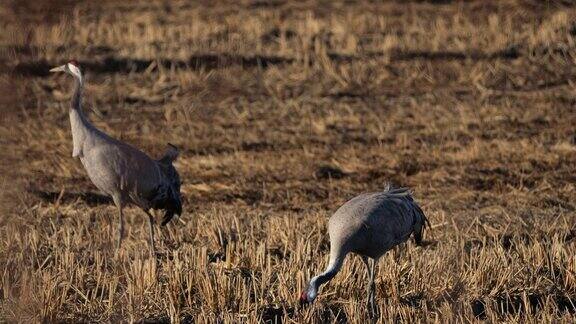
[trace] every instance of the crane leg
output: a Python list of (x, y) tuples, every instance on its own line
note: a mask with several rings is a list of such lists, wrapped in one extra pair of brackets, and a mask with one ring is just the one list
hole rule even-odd
[(118, 253), (120, 250), (124, 233), (124, 225), (123, 208), (122, 204), (118, 204), (118, 210), (119, 220), (117, 237), (116, 252)]
[(368, 299), (369, 297), (368, 303), (369, 301), (370, 306), (369, 306), (371, 314), (374, 315), (375, 313), (375, 304), (374, 297), (375, 293), (374, 272), (375, 262), (372, 258), (371, 260), (368, 260), (369, 264), (369, 287), (370, 293)]
[(370, 291), (371, 289), (370, 301), (372, 313), (375, 315), (376, 314), (377, 310), (375, 302), (375, 296), (376, 292), (375, 277), (376, 265), (377, 261), (374, 259), (371, 260), (370, 281)]
[(119, 195), (112, 195), (112, 200), (113, 198), (114, 203), (118, 209), (118, 214), (119, 224), (118, 222), (116, 249), (115, 254), (117, 255), (119, 254), (122, 241), (124, 234), (124, 226), (123, 207), (124, 205), (122, 197)]
[(366, 266), (366, 270), (368, 271), (368, 287), (366, 287), (367, 298), (366, 299), (366, 306), (369, 310), (370, 314), (372, 317), (376, 315), (376, 305), (375, 301), (376, 289), (376, 285), (374, 282), (374, 272), (376, 264), (376, 260), (363, 256), (362, 260)]
[(154, 218), (148, 210), (145, 211), (148, 216), (149, 222), (149, 242), (152, 256), (154, 256), (156, 255), (154, 238)]
[(369, 281), (367, 289), (367, 307), (370, 313), (370, 316), (374, 317), (376, 315), (375, 294), (375, 274), (376, 260), (366, 257), (362, 257), (362, 259), (367, 268)]

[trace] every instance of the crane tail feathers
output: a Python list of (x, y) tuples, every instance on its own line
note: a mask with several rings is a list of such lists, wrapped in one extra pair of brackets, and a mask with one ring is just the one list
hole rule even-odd
[(173, 218), (175, 213), (171, 210), (167, 210), (165, 213), (165, 214), (161, 223), (162, 226), (164, 226)]
[(173, 198), (170, 202), (166, 207), (165, 209), (165, 213), (161, 225), (164, 226), (174, 218), (174, 214), (180, 216), (182, 213), (182, 205), (180, 199)]
[(175, 145), (168, 143), (168, 147), (163, 156), (163, 157), (158, 160), (161, 163), (167, 164), (175, 161), (179, 155), (179, 150)]
[(421, 246), (423, 245), (423, 236), (424, 230), (426, 227), (430, 228), (430, 223), (429, 221), (420, 207), (416, 204), (414, 204), (415, 208), (414, 212), (415, 220), (414, 238), (416, 245)]
[(423, 234), (425, 227), (431, 228), (430, 223), (426, 216), (418, 204), (414, 200), (411, 192), (408, 188), (398, 187), (400, 188), (395, 188), (388, 184), (385, 186), (384, 193), (387, 198), (397, 202), (403, 202), (409, 206), (409, 210), (412, 210), (412, 215), (414, 222), (414, 240), (417, 245), (422, 245)]

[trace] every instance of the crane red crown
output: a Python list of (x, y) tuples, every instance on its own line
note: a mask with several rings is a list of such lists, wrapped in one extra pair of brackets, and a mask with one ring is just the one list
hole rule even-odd
[(79, 68), (79, 65), (77, 61), (76, 60), (73, 60), (69, 61), (69, 64), (71, 64)]
[(307, 294), (305, 290), (304, 292), (302, 292), (299, 298), (300, 304), (307, 304), (308, 302), (307, 298)]

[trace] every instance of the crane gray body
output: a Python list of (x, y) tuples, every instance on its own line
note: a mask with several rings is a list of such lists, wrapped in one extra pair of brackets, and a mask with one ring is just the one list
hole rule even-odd
[(81, 108), (81, 101), (83, 81), (80, 71), (73, 62), (51, 70), (55, 72), (62, 71), (75, 76), (75, 89), (69, 114), (70, 118), (73, 147), (72, 156), (79, 158), (93, 184), (101, 191), (112, 198), (119, 211), (119, 224), (117, 248), (120, 247), (124, 229), (123, 208), (128, 203), (134, 204), (144, 210), (149, 217), (150, 244), (154, 253), (153, 217), (149, 212), (150, 209), (162, 209), (166, 211), (162, 225), (167, 223), (175, 214), (180, 215), (182, 211), (179, 176), (172, 163), (178, 155), (178, 150), (171, 144), (162, 159), (155, 160), (130, 145), (113, 138), (93, 126), (84, 115)]
[(412, 233), (420, 233), (425, 221), (425, 217), (420, 208), (413, 200), (407, 189), (389, 189), (382, 192), (368, 193), (362, 194), (348, 201), (335, 212), (329, 221), (328, 229), (330, 237), (331, 247), (334, 247), (333, 252), (339, 255), (350, 252), (376, 259), (395, 246), (402, 243), (406, 242)]
[(330, 252), (329, 265), (323, 273), (311, 279), (307, 289), (301, 296), (301, 302), (306, 303), (312, 302), (316, 297), (320, 286), (333, 278), (340, 269), (346, 256), (350, 253), (360, 254), (368, 269), (370, 280), (368, 298), (370, 308), (374, 311), (374, 267), (380, 257), (395, 246), (407, 241), (412, 234), (417, 244), (421, 243), (423, 230), (427, 222), (427, 218), (413, 199), (408, 189), (402, 188), (395, 189), (387, 187), (384, 191), (362, 194), (350, 200), (340, 207), (329, 219), (328, 228), (330, 239)]

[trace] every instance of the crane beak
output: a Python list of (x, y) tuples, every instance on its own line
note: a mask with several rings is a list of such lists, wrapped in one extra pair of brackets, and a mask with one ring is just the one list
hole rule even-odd
[(50, 69), (50, 72), (64, 72), (66, 67), (67, 66), (64, 65)]

